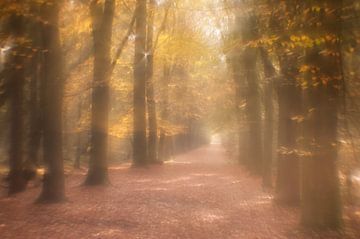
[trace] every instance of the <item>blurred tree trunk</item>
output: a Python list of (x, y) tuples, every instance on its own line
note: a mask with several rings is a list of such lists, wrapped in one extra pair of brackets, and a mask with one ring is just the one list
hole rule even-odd
[(280, 203), (291, 205), (297, 205), (300, 201), (300, 165), (298, 153), (296, 152), (298, 133), (298, 126), (299, 124), (294, 117), (300, 117), (302, 100), (301, 99), (301, 89), (296, 86), (296, 77), (298, 73), (297, 63), (298, 55), (294, 54), (290, 56), (285, 53), (279, 56), (280, 60), (280, 65), (281, 77), (277, 85), (278, 97), (279, 118), (278, 121), (278, 158), (277, 167), (276, 190), (276, 200)]
[(88, 185), (97, 185), (107, 183), (108, 179), (107, 157), (108, 137), (109, 94), (109, 87), (111, 63), (111, 48), (112, 28), (114, 12), (115, 2), (114, 0), (107, 0), (103, 3), (95, 0), (91, 2), (90, 8), (92, 20), (94, 48), (94, 64), (92, 100), (91, 133), (91, 148), (89, 165), (89, 169), (85, 183)]
[[(311, 9), (315, 6), (321, 8), (320, 11), (314, 11), (308, 16), (310, 20), (320, 24), (308, 25), (307, 31), (312, 38), (322, 37), (326, 38), (326, 42), (319, 44), (315, 44), (306, 51), (306, 64), (312, 69), (306, 73), (306, 78), (308, 86), (306, 93), (308, 119), (306, 123), (306, 131), (305, 140), (307, 148), (309, 152), (309, 156), (302, 161), (302, 222), (306, 227), (339, 228), (342, 223), (342, 212), (337, 165), (337, 129), (340, 92), (343, 90), (343, 81), (341, 51), (341, 23), (342, 1), (327, 0), (323, 1), (318, 0), (316, 1), (307, 2), (306, 7)], [(325, 54), (330, 51), (333, 54)], [(326, 14), (324, 14), (325, 8), (327, 9)]]
[[(262, 130), (261, 108), (260, 95), (259, 81), (257, 73), (257, 69), (258, 49), (250, 46), (246, 46), (241, 55), (241, 64), (243, 67), (243, 75), (246, 85), (246, 118), (248, 126), (249, 126), (247, 163), (250, 169), (251, 170), (256, 173), (261, 174), (262, 170), (263, 156)], [(242, 17), (240, 21), (241, 25), (241, 37), (244, 42), (248, 43), (256, 39), (258, 35), (257, 30), (257, 19), (251, 12), (250, 16)]]
[[(163, 74), (162, 87), (164, 88), (163, 93), (162, 100), (163, 98), (163, 103), (161, 113), (161, 119), (164, 121), (168, 120), (168, 116), (169, 112), (168, 110), (169, 104), (169, 85), (171, 77), (171, 67), (170, 67), (168, 62), (166, 62), (164, 66)], [(166, 135), (166, 130), (162, 127), (160, 128), (159, 151), (159, 157), (160, 161), (164, 161), (169, 159), (171, 156), (171, 151), (170, 147), (172, 147), (171, 141), (171, 137)]]
[(10, 111), (10, 139), (9, 162), (9, 186), (8, 193), (13, 194), (25, 190), (26, 182), (23, 176), (23, 169), (24, 125), (24, 94), (25, 74), (24, 70), (25, 66), (25, 48), (20, 39), (25, 37), (25, 22), (22, 13), (15, 12), (10, 16), (9, 23), (9, 32), (12, 36), (14, 40), (13, 46), (10, 53), (9, 60), (6, 67), (9, 85), (8, 84)]
[(76, 169), (80, 169), (81, 167), (81, 161), (82, 151), (82, 147), (81, 142), (82, 144), (81, 137), (81, 132), (79, 132), (81, 131), (77, 132), (76, 139), (76, 153), (74, 163), (74, 168)]
[[(43, 47), (42, 40), (42, 27), (40, 22), (36, 19), (30, 23), (29, 33), (30, 31), (30, 38), (32, 42), (32, 56), (31, 61), (29, 66), (30, 82), (30, 89), (29, 110), (30, 108), (29, 117), (29, 129), (28, 148), (28, 152), (25, 164), (25, 174), (27, 174), (29, 178), (35, 176), (36, 172), (39, 162), (39, 150), (41, 145), (42, 131), (42, 115), (40, 97), (41, 87), (41, 83), (43, 80), (43, 58), (42, 51)], [(31, 12), (35, 15), (39, 15), (40, 11), (39, 4), (31, 4)]]
[(62, 144), (62, 118), (63, 96), (64, 85), (63, 64), (63, 58), (61, 50), (59, 27), (59, 14), (61, 1), (50, 0), (41, 5), (41, 12), (44, 22), (47, 22), (43, 26), (44, 58), (44, 100), (43, 98), (44, 106), (43, 130), (44, 134), (44, 161), (47, 167), (44, 177), (42, 191), (38, 201), (41, 202), (56, 202), (65, 200), (65, 189)]
[(134, 113), (133, 146), (133, 162), (135, 166), (145, 165), (147, 161), (146, 123), (146, 57), (145, 53), (146, 49), (146, 32), (147, 4), (146, 0), (136, 0), (136, 22), (135, 33), (136, 37), (135, 42), (134, 74)]
[(157, 122), (157, 115), (155, 98), (154, 85), (153, 73), (154, 67), (154, 48), (153, 44), (154, 26), (154, 16), (156, 8), (156, 0), (149, 0), (149, 20), (147, 28), (147, 63), (146, 70), (147, 68), (146, 80), (147, 78), (146, 87), (147, 104), (148, 114), (148, 126), (149, 130), (148, 143), (148, 161), (151, 163), (156, 163), (158, 160), (157, 149), (158, 145)]
[[(248, 156), (247, 154), (248, 152), (247, 148), (248, 142), (246, 142), (243, 131), (245, 117), (243, 112), (242, 105), (244, 105), (245, 93), (245, 88), (241, 71), (240, 50), (238, 49), (234, 49), (226, 55), (227, 59), (227, 66), (231, 72), (235, 87), (234, 98), (235, 105), (234, 112), (236, 113), (237, 127), (237, 131), (238, 145), (237, 149), (238, 153), (238, 162), (241, 163), (246, 164)], [(240, 33), (237, 27), (236, 29), (231, 35), (230, 39), (234, 41), (240, 39)]]
[(77, 125), (78, 127), (76, 135), (76, 153), (74, 163), (74, 168), (76, 169), (80, 169), (81, 167), (81, 158), (83, 150), (82, 140), (82, 133), (80, 128), (81, 126), (81, 120), (82, 112), (83, 100), (80, 96), (78, 103), (77, 115), (78, 123)]
[[(292, 47), (286, 47), (283, 43), (291, 42), (290, 34), (299, 30), (299, 23), (297, 17), (300, 10), (301, 1), (295, 0), (289, 0), (283, 1), (275, 0), (268, 1), (269, 6), (279, 6), (279, 8), (273, 8), (269, 23), (272, 30), (276, 31), (281, 30), (278, 44), (275, 46), (280, 68), (280, 76), (276, 84), (279, 111), (278, 115), (277, 170), (276, 180), (275, 199), (277, 202), (290, 205), (297, 205), (300, 200), (300, 172), (298, 151), (296, 151), (297, 141), (300, 135), (298, 131), (302, 117), (301, 112), (302, 101), (301, 96), (301, 90), (297, 83), (296, 79), (299, 75), (298, 69), (300, 65), (299, 62), (300, 56), (298, 48)], [(292, 21), (295, 24), (287, 24)]]
[(265, 49), (260, 49), (261, 53), (262, 62), (264, 69), (265, 80), (264, 95), (264, 106), (265, 110), (264, 129), (264, 150), (263, 173), (263, 186), (267, 188), (272, 188), (272, 175), (273, 141), (273, 132), (274, 118), (273, 114), (274, 109), (273, 100), (273, 93), (274, 83), (273, 83), (275, 75), (275, 69), (271, 62), (267, 53)]

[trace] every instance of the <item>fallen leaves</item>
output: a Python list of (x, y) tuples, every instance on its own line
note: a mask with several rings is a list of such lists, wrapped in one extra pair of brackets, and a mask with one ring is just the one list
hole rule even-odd
[(190, 238), (197, 239), (280, 238), (297, 238), (301, 239), (316, 238), (359, 238), (360, 232), (351, 230), (347, 233), (329, 232), (303, 232), (299, 226), (299, 210), (295, 208), (283, 208), (272, 203), (273, 198), (270, 193), (263, 192), (260, 179), (250, 175), (238, 165), (229, 163), (225, 155), (225, 150), (219, 145), (212, 145), (177, 157), (174, 161), (144, 169), (137, 169), (131, 168), (127, 165), (114, 165), (110, 170), (111, 186), (103, 187), (86, 187), (80, 186), (84, 178), (83, 171), (74, 171), (67, 179), (67, 195), (70, 201), (64, 204), (52, 205), (33, 205), (33, 200), (39, 192), (40, 188), (33, 188), (15, 197), (0, 197), (0, 231), (1, 239), (12, 238), (41, 239), (53, 238), (94, 238), (155, 239)]

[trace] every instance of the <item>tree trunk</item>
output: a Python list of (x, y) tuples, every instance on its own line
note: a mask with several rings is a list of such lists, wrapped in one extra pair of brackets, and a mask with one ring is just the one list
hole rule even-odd
[[(168, 116), (169, 112), (168, 113), (169, 101), (169, 86), (171, 75), (171, 70), (169, 65), (170, 64), (166, 62), (164, 66), (163, 75), (162, 85), (165, 89), (162, 97), (163, 101), (161, 113), (161, 119), (164, 121), (168, 120)], [(158, 153), (160, 161), (164, 161), (169, 159), (171, 156), (171, 150), (172, 144), (171, 137), (167, 135), (165, 130), (164, 128), (160, 128), (159, 151), (159, 153)]]
[[(240, 63), (243, 68), (243, 82), (246, 86), (245, 90), (246, 110), (246, 119), (249, 130), (247, 137), (248, 141), (246, 165), (247, 164), (251, 171), (261, 175), (262, 170), (263, 156), (262, 129), (260, 94), (259, 82), (257, 72), (258, 49), (247, 45), (240, 56)], [(257, 20), (255, 16), (250, 13), (250, 16), (238, 18), (238, 24), (241, 24), (240, 36), (243, 43), (248, 43), (256, 39), (258, 35), (256, 28), (257, 24)]]
[(91, 2), (91, 10), (93, 29), (94, 53), (94, 73), (92, 97), (91, 140), (91, 149), (88, 174), (86, 179), (85, 184), (90, 185), (100, 185), (108, 182), (107, 154), (108, 142), (108, 127), (109, 105), (109, 87), (111, 63), (111, 47), (112, 27), (115, 3), (114, 0), (106, 0), (104, 4), (96, 0)]
[[(35, 176), (36, 172), (39, 162), (39, 150), (41, 145), (42, 131), (42, 115), (40, 97), (40, 85), (43, 80), (43, 57), (41, 49), (42, 49), (42, 40), (41, 31), (42, 27), (40, 23), (36, 20), (31, 23), (30, 28), (30, 37), (32, 41), (32, 48), (33, 52), (30, 65), (30, 95), (29, 106), (30, 110), (29, 114), (29, 136), (27, 144), (28, 146), (28, 154), (26, 159), (24, 171), (27, 176), (28, 180)], [(38, 4), (34, 4), (30, 7), (33, 14), (38, 15), (40, 11)]]
[(146, 87), (147, 104), (148, 114), (148, 126), (149, 130), (148, 143), (148, 161), (151, 163), (156, 163), (158, 160), (157, 149), (158, 145), (157, 122), (157, 115), (155, 98), (154, 85), (153, 75), (154, 61), (153, 36), (154, 32), (154, 13), (156, 6), (155, 0), (150, 0), (149, 7), (150, 7), (149, 12), (149, 20), (147, 30), (147, 54), (148, 52), (147, 61), (147, 68), (146, 80), (147, 78)]
[(43, 24), (44, 58), (44, 98), (44, 116), (43, 120), (44, 134), (44, 161), (47, 167), (44, 177), (42, 191), (40, 196), (37, 202), (57, 202), (65, 200), (65, 189), (62, 144), (62, 117), (63, 95), (64, 86), (63, 65), (63, 59), (61, 49), (59, 27), (59, 21), (60, 1), (51, 0), (41, 6), (41, 10), (43, 19), (47, 24)]
[(258, 83), (258, 77), (256, 71), (256, 61), (257, 49), (246, 49), (243, 56), (243, 64), (245, 71), (245, 76), (247, 84), (246, 109), (247, 115), (247, 121), (249, 126), (249, 130), (248, 159), (249, 166), (251, 170), (257, 173), (261, 174), (262, 168), (262, 149), (263, 147), (261, 135), (261, 122), (260, 99), (260, 91)]
[(264, 99), (265, 116), (264, 123), (264, 150), (263, 173), (263, 186), (266, 188), (272, 188), (272, 169), (273, 147), (273, 128), (274, 122), (273, 113), (274, 109), (273, 102), (273, 89), (274, 85), (273, 83), (275, 75), (275, 70), (265, 49), (261, 49), (261, 53), (262, 61), (264, 69), (265, 80)]
[[(235, 102), (234, 106), (234, 111), (236, 114), (237, 125), (238, 129), (237, 130), (237, 137), (238, 139), (237, 143), (238, 147), (237, 148), (238, 153), (237, 158), (239, 163), (246, 164), (248, 156), (247, 154), (248, 152), (247, 148), (248, 144), (247, 140), (245, 140), (243, 126), (245, 119), (243, 111), (242, 106), (244, 102), (245, 94), (245, 88), (242, 75), (241, 68), (241, 63), (240, 59), (241, 55), (239, 49), (234, 49), (231, 53), (227, 55), (227, 65), (231, 72), (235, 87), (234, 102)], [(234, 32), (234, 40), (239, 38), (240, 36), (238, 32)]]
[(135, 43), (134, 75), (134, 114), (133, 143), (133, 165), (138, 166), (145, 165), (147, 161), (147, 153), (146, 130), (146, 62), (146, 58), (145, 54), (146, 46), (146, 23), (147, 13), (146, 0), (136, 0), (136, 28), (135, 32), (136, 36)]
[(81, 158), (83, 150), (82, 139), (82, 133), (80, 129), (80, 127), (82, 108), (83, 104), (82, 103), (82, 99), (80, 96), (78, 103), (77, 115), (78, 121), (78, 127), (76, 135), (76, 153), (74, 163), (74, 168), (76, 169), (80, 169), (81, 167)]
[(296, 76), (298, 75), (297, 62), (297, 55), (288, 56), (286, 53), (280, 57), (281, 79), (278, 83), (277, 89), (278, 91), (279, 116), (278, 123), (278, 158), (277, 167), (276, 190), (276, 200), (280, 203), (291, 205), (297, 205), (300, 201), (300, 178), (299, 157), (296, 148), (297, 148), (298, 128), (299, 124), (294, 117), (298, 117), (301, 113), (301, 103), (300, 90), (296, 85)]
[(24, 68), (25, 66), (24, 47), (20, 41), (19, 43), (20, 38), (24, 37), (25, 27), (25, 23), (22, 16), (15, 13), (10, 17), (9, 28), (15, 40), (14, 46), (13, 46), (7, 68), (8, 72), (9, 82), (10, 110), (11, 114), (10, 119), (11, 124), (10, 129), (10, 141), (9, 162), (10, 170), (8, 178), (9, 180), (9, 188), (8, 193), (11, 194), (17, 193), (24, 190), (26, 185), (26, 181), (23, 177), (23, 157), (24, 135), (24, 87), (25, 79)]
[[(302, 208), (302, 222), (306, 227), (331, 228), (335, 229), (340, 227), (342, 223), (342, 212), (337, 165), (337, 130), (339, 98), (343, 83), (340, 39), (341, 29), (341, 18), (342, 0), (335, 1), (331, 0), (323, 1), (317, 1), (310, 2), (306, 7), (321, 6), (321, 13), (312, 13), (312, 19), (322, 24), (317, 24), (316, 30), (314, 26), (307, 30), (311, 33), (313, 38), (325, 36), (327, 37), (326, 43), (315, 45), (306, 51), (306, 64), (311, 67), (311, 71), (306, 73), (306, 77), (309, 87), (306, 93), (309, 118), (306, 124), (306, 141), (310, 156), (302, 161), (302, 195), (303, 199)], [(327, 14), (321, 14), (325, 8), (329, 9)], [(334, 53), (329, 55), (323, 53), (327, 51)]]

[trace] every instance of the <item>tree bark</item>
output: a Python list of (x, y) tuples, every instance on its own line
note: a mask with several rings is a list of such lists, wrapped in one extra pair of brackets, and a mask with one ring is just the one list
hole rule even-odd
[(106, 0), (103, 5), (101, 2), (94, 0), (91, 4), (90, 8), (92, 17), (94, 48), (94, 73), (92, 97), (91, 140), (91, 149), (89, 165), (89, 169), (85, 183), (88, 185), (100, 185), (108, 182), (107, 154), (108, 140), (109, 95), (109, 83), (111, 75), (111, 47), (112, 27), (115, 3), (114, 0)]
[(51, 0), (41, 5), (41, 11), (44, 22), (43, 29), (44, 53), (44, 94), (43, 92), (44, 112), (43, 124), (44, 130), (44, 161), (47, 167), (44, 177), (42, 191), (37, 202), (57, 202), (65, 200), (65, 189), (62, 144), (62, 117), (63, 95), (64, 87), (63, 64), (63, 58), (61, 50), (59, 27), (59, 14), (61, 1)]
[[(312, 13), (312, 19), (322, 24), (315, 26), (310, 26), (308, 30), (313, 38), (324, 36), (332, 36), (326, 42), (318, 45), (316, 44), (306, 51), (306, 64), (312, 68), (312, 71), (307, 72), (306, 77), (309, 87), (306, 93), (309, 118), (306, 124), (306, 132), (305, 136), (310, 156), (302, 160), (302, 222), (306, 227), (327, 228), (331, 228), (336, 229), (342, 226), (342, 207), (340, 197), (339, 180), (337, 166), (337, 131), (339, 100), (341, 91), (343, 91), (343, 81), (341, 53), (341, 20), (342, 0), (335, 1), (331, 0), (323, 1), (318, 0), (316, 1), (307, 2), (306, 7), (321, 6), (320, 13)], [(330, 9), (327, 14), (322, 14), (325, 8)], [(328, 55), (323, 53), (330, 50), (333, 54)]]
[(273, 134), (274, 118), (273, 114), (274, 109), (273, 100), (273, 91), (274, 85), (275, 69), (273, 66), (265, 49), (260, 49), (262, 61), (264, 69), (265, 80), (264, 99), (265, 116), (264, 123), (264, 152), (263, 171), (262, 175), (263, 181), (263, 186), (266, 188), (272, 188), (272, 172), (273, 150)]
[(21, 14), (13, 13), (10, 17), (10, 22), (9, 27), (11, 35), (14, 37), (15, 44), (12, 49), (9, 61), (7, 65), (9, 88), (10, 112), (10, 139), (9, 162), (9, 167), (10, 171), (8, 176), (9, 182), (9, 187), (8, 194), (10, 195), (25, 190), (26, 182), (23, 176), (23, 161), (24, 131), (24, 94), (25, 74), (24, 70), (25, 64), (24, 47), (20, 41), (20, 38), (24, 37), (25, 31), (25, 24), (23, 16)]
[(146, 25), (147, 11), (146, 0), (136, 0), (136, 28), (135, 32), (136, 36), (135, 43), (134, 74), (134, 117), (133, 140), (133, 164), (136, 166), (141, 166), (147, 164), (147, 153), (146, 130), (146, 58), (145, 54), (146, 48)]
[[(42, 104), (40, 100), (41, 84), (43, 80), (44, 73), (43, 68), (43, 55), (41, 49), (43, 49), (42, 38), (42, 27), (40, 22), (36, 19), (30, 23), (30, 37), (32, 41), (32, 51), (33, 51), (29, 69), (30, 79), (30, 93), (29, 106), (30, 110), (29, 114), (29, 133), (27, 145), (28, 145), (28, 152), (24, 168), (26, 176), (28, 180), (35, 176), (36, 172), (39, 162), (39, 152), (41, 144), (42, 132)], [(33, 14), (38, 15), (40, 14), (39, 4), (31, 4), (31, 10)]]
[(280, 56), (281, 78), (277, 84), (279, 113), (278, 126), (278, 158), (277, 167), (276, 190), (276, 199), (279, 203), (291, 205), (297, 205), (300, 201), (300, 166), (299, 157), (297, 151), (297, 138), (300, 136), (298, 132), (299, 124), (294, 118), (301, 114), (301, 104), (302, 104), (300, 88), (296, 86), (296, 76), (298, 75), (297, 60), (298, 55), (288, 56), (286, 53)]
[[(290, 205), (298, 205), (300, 201), (300, 178), (299, 157), (297, 149), (297, 139), (301, 136), (299, 132), (301, 120), (300, 121), (302, 105), (301, 90), (296, 79), (299, 77), (299, 69), (300, 49), (283, 46), (283, 42), (290, 42), (290, 35), (295, 31), (299, 30), (298, 22), (296, 18), (300, 11), (297, 6), (300, 6), (301, 1), (295, 0), (287, 0), (282, 2), (277, 0), (272, 0), (267, 4), (278, 5), (282, 6), (278, 9), (274, 9), (270, 21), (270, 29), (280, 29), (285, 33), (281, 35), (278, 43), (276, 49), (280, 67), (280, 76), (276, 83), (276, 87), (278, 99), (278, 117), (277, 168), (275, 195), (275, 199), (278, 203)], [(292, 22), (297, 23), (291, 25), (286, 22)], [(299, 116), (299, 122), (297, 119)]]
[[(162, 96), (163, 101), (161, 113), (161, 119), (165, 121), (168, 120), (169, 114), (168, 108), (169, 106), (169, 85), (171, 77), (171, 70), (170, 63), (166, 62), (164, 66), (163, 75), (162, 85), (164, 88), (164, 92)], [(166, 131), (164, 128), (160, 128), (159, 151), (158, 156), (159, 154), (159, 159), (162, 161), (168, 160), (171, 156), (172, 148), (172, 141), (171, 136), (166, 135)]]
[[(246, 86), (245, 94), (246, 104), (246, 119), (249, 127), (248, 142), (248, 150), (246, 163), (253, 172), (261, 175), (262, 171), (263, 157), (262, 128), (260, 96), (259, 82), (257, 72), (258, 49), (250, 46), (246, 46), (241, 55), (241, 64), (243, 67), (243, 75)], [(256, 39), (258, 35), (256, 28), (257, 24), (257, 20), (255, 16), (251, 15), (240, 18), (241, 28), (241, 37), (244, 42), (248, 43)]]
[(148, 162), (152, 163), (156, 163), (158, 160), (157, 150), (158, 144), (158, 137), (157, 130), (158, 132), (157, 119), (156, 103), (155, 99), (154, 84), (153, 74), (154, 68), (154, 48), (153, 44), (154, 26), (154, 13), (156, 9), (156, 4), (155, 0), (150, 0), (149, 5), (149, 20), (147, 28), (147, 63), (146, 70), (147, 68), (146, 80), (147, 78), (146, 87), (147, 104), (148, 114), (148, 127), (149, 131), (148, 142)]
[[(232, 77), (234, 81), (235, 89), (234, 100), (235, 104), (234, 111), (236, 113), (237, 129), (237, 139), (238, 137), (237, 143), (238, 147), (237, 148), (238, 153), (237, 158), (238, 162), (245, 165), (248, 157), (248, 152), (247, 148), (248, 144), (247, 140), (245, 140), (243, 126), (245, 118), (243, 113), (242, 106), (244, 102), (245, 94), (245, 88), (241, 71), (241, 63), (240, 59), (241, 55), (239, 49), (235, 49), (231, 52), (227, 54), (227, 64), (232, 74)], [(233, 38), (236, 39), (240, 37), (239, 33), (235, 31)]]
[(76, 153), (74, 163), (74, 168), (76, 169), (80, 169), (81, 167), (81, 158), (83, 150), (82, 140), (82, 133), (80, 129), (80, 125), (82, 113), (83, 99), (80, 97), (78, 102), (77, 117), (79, 124), (78, 122), (78, 127), (76, 135)]

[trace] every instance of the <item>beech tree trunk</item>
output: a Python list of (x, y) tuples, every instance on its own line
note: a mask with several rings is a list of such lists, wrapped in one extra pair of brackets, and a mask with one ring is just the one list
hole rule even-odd
[(279, 117), (278, 122), (278, 158), (277, 167), (276, 190), (276, 200), (280, 203), (291, 205), (297, 205), (300, 201), (300, 163), (297, 148), (297, 140), (300, 136), (298, 131), (299, 127), (299, 123), (295, 118), (301, 116), (301, 106), (302, 102), (301, 95), (301, 89), (296, 86), (296, 77), (298, 76), (297, 59), (297, 54), (290, 56), (286, 54), (280, 56), (281, 76), (277, 86), (278, 96)]
[[(33, 20), (30, 25), (30, 37), (32, 41), (32, 49), (33, 51), (31, 61), (29, 66), (30, 86), (30, 93), (29, 106), (30, 110), (29, 114), (29, 133), (27, 145), (28, 145), (28, 153), (25, 164), (25, 173), (28, 179), (35, 176), (36, 172), (39, 162), (39, 152), (41, 144), (42, 132), (42, 104), (40, 100), (41, 84), (43, 80), (44, 71), (43, 70), (43, 54), (41, 50), (43, 48), (42, 39), (42, 27), (40, 22), (36, 20)], [(33, 14), (38, 15), (40, 14), (39, 4), (31, 4), (31, 10)]]
[(273, 114), (274, 109), (273, 100), (273, 95), (274, 83), (273, 83), (275, 75), (275, 70), (271, 62), (267, 53), (265, 49), (260, 49), (262, 61), (264, 69), (265, 80), (264, 99), (265, 116), (264, 123), (264, 152), (263, 171), (262, 175), (263, 181), (263, 186), (267, 188), (272, 188), (272, 172), (273, 150), (273, 134), (274, 128), (273, 130), (274, 122)]
[[(343, 82), (341, 52), (341, 24), (342, 0), (335, 1), (331, 0), (322, 1), (318, 0), (316, 1), (307, 2), (306, 7), (310, 8), (314, 6), (321, 7), (320, 13), (312, 13), (311, 18), (322, 24), (315, 26), (309, 26), (309, 32), (311, 32), (311, 37), (331, 36), (331, 39), (328, 38), (325, 43), (315, 45), (306, 51), (306, 64), (311, 67), (311, 71), (306, 73), (306, 77), (309, 87), (306, 93), (307, 101), (307, 111), (309, 114), (309, 118), (306, 124), (306, 134), (305, 134), (309, 156), (302, 161), (302, 222), (306, 227), (331, 228), (335, 229), (341, 227), (342, 221), (342, 208), (341, 204), (337, 163), (337, 133), (339, 98), (340, 94), (343, 89)], [(326, 15), (321, 13), (324, 8), (330, 9)], [(325, 50), (334, 53), (329, 55), (324, 53)]]
[[(297, 205), (300, 201), (300, 166), (297, 140), (301, 137), (299, 130), (301, 125), (302, 107), (301, 88), (296, 80), (299, 76), (299, 65), (300, 53), (298, 48), (286, 49), (277, 44), (277, 55), (280, 67), (280, 76), (276, 83), (276, 87), (278, 99), (278, 117), (277, 168), (275, 195), (275, 199), (278, 203), (290, 205)], [(272, 17), (270, 21), (270, 28), (275, 29), (279, 28), (284, 32), (279, 39), (281, 43), (290, 41), (290, 33), (297, 31), (299, 26), (295, 24), (290, 25), (286, 22), (294, 21), (301, 10), (296, 6), (300, 6), (301, 1), (295, 0), (285, 0), (281, 8), (273, 10)], [(280, 5), (282, 1), (274, 0), (268, 4)]]
[[(76, 169), (80, 169), (81, 167), (81, 158), (83, 151), (84, 146), (82, 144), (82, 133), (78, 127), (78, 132), (76, 134), (76, 150), (74, 164), (74, 168)], [(80, 125), (82, 113), (83, 99), (80, 97), (78, 102), (77, 117), (79, 124), (78, 122), (78, 126), (79, 128), (80, 126)]]
[(94, 73), (92, 97), (91, 140), (90, 144), (91, 148), (89, 165), (89, 169), (85, 183), (88, 185), (100, 185), (108, 182), (107, 149), (108, 151), (108, 127), (109, 105), (109, 83), (111, 75), (111, 48), (112, 26), (114, 13), (115, 1), (113, 0), (107, 0), (103, 3), (95, 0), (91, 4), (90, 8), (91, 12), (92, 20), (94, 48)]
[[(262, 174), (263, 155), (262, 126), (259, 82), (257, 71), (258, 48), (247, 46), (241, 54), (241, 64), (243, 67), (243, 75), (246, 86), (246, 119), (249, 127), (248, 142), (247, 164), (252, 171), (258, 174)], [(256, 29), (257, 23), (256, 17), (251, 15), (241, 18), (242, 25), (241, 32), (241, 37), (244, 42), (250, 42), (256, 39), (257, 35)]]
[[(242, 107), (244, 103), (246, 87), (245, 86), (241, 71), (241, 54), (239, 49), (235, 49), (231, 52), (227, 54), (227, 64), (232, 74), (232, 77), (234, 81), (235, 86), (234, 103), (235, 108), (234, 110), (236, 113), (236, 118), (238, 127), (237, 131), (238, 145), (237, 152), (238, 150), (238, 162), (243, 164), (247, 163), (248, 156), (248, 152), (247, 147), (248, 147), (248, 143), (245, 136), (243, 127), (245, 118)], [(235, 40), (240, 37), (240, 31), (235, 31), (232, 38)]]
[[(171, 70), (170, 63), (166, 62), (164, 66), (163, 75), (162, 85), (165, 89), (162, 97), (163, 101), (161, 113), (161, 119), (164, 120), (168, 120), (169, 114), (168, 108), (169, 106), (169, 85), (171, 77)], [(160, 127), (159, 151), (158, 156), (159, 154), (159, 159), (162, 161), (168, 160), (171, 156), (172, 152), (172, 137), (167, 135), (165, 129), (161, 128)]]
[(25, 31), (25, 26), (24, 17), (15, 13), (10, 18), (9, 28), (10, 33), (14, 38), (15, 42), (10, 54), (8, 63), (6, 67), (9, 79), (9, 85), (8, 85), (10, 105), (10, 123), (11, 121), (10, 130), (9, 169), (10, 169), (8, 177), (9, 181), (9, 186), (8, 193), (11, 194), (17, 193), (24, 190), (26, 185), (26, 181), (23, 177), (23, 157), (24, 135), (24, 92), (25, 76), (24, 72), (25, 64), (24, 47), (20, 41), (20, 38), (24, 37)]
[(156, 4), (155, 0), (150, 0), (149, 5), (149, 20), (147, 28), (147, 52), (148, 54), (147, 59), (147, 63), (146, 70), (147, 68), (146, 80), (147, 78), (146, 87), (147, 104), (148, 116), (148, 126), (149, 130), (148, 143), (148, 161), (151, 163), (156, 163), (158, 160), (157, 150), (158, 144), (158, 137), (157, 130), (158, 132), (157, 119), (157, 115), (155, 98), (154, 85), (153, 73), (154, 67), (154, 51), (153, 46), (154, 24), (154, 13), (156, 9)]
[(136, 166), (141, 166), (147, 164), (147, 153), (146, 130), (146, 57), (145, 53), (146, 49), (146, 40), (147, 4), (146, 0), (136, 0), (136, 23), (135, 32), (136, 36), (135, 43), (134, 74), (134, 117), (133, 140), (133, 164)]
[(43, 124), (44, 130), (44, 161), (46, 165), (46, 171), (44, 177), (42, 191), (38, 200), (40, 202), (55, 202), (64, 201), (65, 197), (64, 169), (63, 164), (62, 139), (62, 118), (63, 96), (64, 85), (63, 64), (63, 58), (61, 50), (59, 27), (59, 14), (61, 1), (51, 0), (41, 6), (41, 14), (44, 20), (47, 24), (43, 25), (44, 59), (44, 94), (43, 92), (44, 112)]

